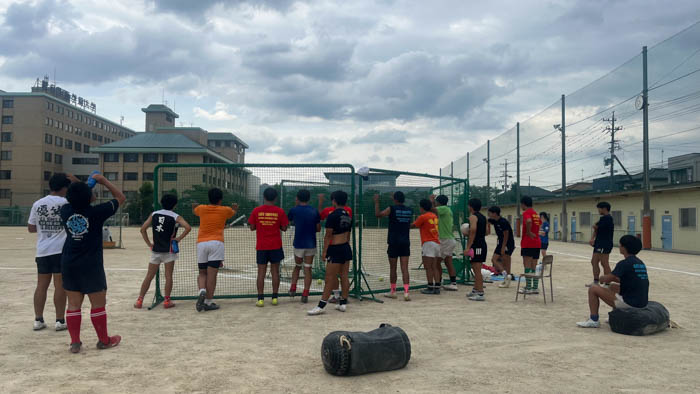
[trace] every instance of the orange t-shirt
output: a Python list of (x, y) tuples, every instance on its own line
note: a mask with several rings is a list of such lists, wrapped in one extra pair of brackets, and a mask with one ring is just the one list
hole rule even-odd
[(420, 229), (421, 244), (428, 242), (435, 242), (439, 244), (439, 240), (438, 217), (432, 212), (426, 212), (418, 217), (413, 224), (416, 227)]
[(194, 214), (200, 218), (200, 223), (197, 241), (198, 243), (210, 241), (219, 241), (224, 242), (224, 230), (226, 221), (235, 215), (236, 213), (231, 207), (218, 205), (198, 205), (194, 210)]

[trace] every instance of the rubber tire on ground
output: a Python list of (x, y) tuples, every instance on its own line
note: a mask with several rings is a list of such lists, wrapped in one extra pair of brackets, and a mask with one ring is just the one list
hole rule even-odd
[(348, 332), (342, 331), (335, 331), (327, 335), (324, 339), (322, 345), (322, 358), (324, 367), (328, 373), (338, 376), (344, 376), (348, 374), (350, 363), (350, 351), (341, 345), (340, 338)]

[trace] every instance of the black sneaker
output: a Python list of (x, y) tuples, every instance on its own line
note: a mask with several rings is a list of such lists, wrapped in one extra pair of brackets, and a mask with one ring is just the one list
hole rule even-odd
[(296, 292), (294, 291), (289, 291), (289, 295), (290, 297), (294, 297), (296, 296)]
[(435, 295), (439, 295), (440, 293), (440, 287), (435, 287), (433, 290), (433, 294)]
[(431, 295), (437, 294), (433, 291), (435, 290), (431, 287), (423, 289), (419, 292), (422, 294)]
[(196, 310), (199, 312), (203, 311), (204, 309), (206, 293), (200, 293), (197, 300), (196, 305)]
[(70, 352), (75, 354), (80, 352), (81, 350), (82, 342), (77, 342), (79, 343), (72, 343), (70, 346)]
[(208, 304), (203, 304), (203, 310), (206, 311), (217, 310), (220, 308), (216, 303), (212, 302), (211, 304), (207, 305)]
[(301, 299), (301, 303), (308, 303), (308, 296), (303, 296), (302, 294)]

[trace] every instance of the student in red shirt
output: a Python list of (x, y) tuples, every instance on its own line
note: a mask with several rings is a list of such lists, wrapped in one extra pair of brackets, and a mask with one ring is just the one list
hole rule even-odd
[(248, 222), (250, 226), (251, 231), (256, 231), (257, 269), (257, 282), (258, 300), (255, 306), (264, 307), (264, 283), (267, 270), (267, 264), (270, 263), (270, 272), (272, 276), (272, 285), (273, 289), (272, 300), (272, 305), (278, 305), (278, 294), (280, 282), (279, 269), (279, 264), (284, 258), (281, 235), (280, 231), (286, 231), (288, 227), (289, 223), (288, 219), (283, 209), (274, 205), (278, 195), (277, 190), (273, 188), (268, 188), (263, 192), (264, 204), (255, 208), (251, 214)]
[[(419, 203), (421, 215), (411, 224), (411, 228), (416, 228), (420, 229), (420, 235), (422, 246), (422, 260), (426, 273), (426, 278), (429, 286), (425, 289), (421, 290), (422, 294), (436, 295), (440, 294), (440, 280), (442, 273), (438, 263), (438, 259), (441, 255), (438, 224), (439, 220), (437, 215), (432, 212), (432, 203), (427, 199), (422, 199)], [(438, 276), (438, 269), (440, 271)]]
[[(525, 273), (535, 273), (537, 262), (540, 256), (541, 242), (539, 235), (539, 230), (541, 222), (539, 215), (533, 208), (533, 203), (532, 198), (528, 196), (521, 197), (521, 208), (524, 212), (522, 218), (521, 245), (521, 255), (523, 258)], [(530, 278), (526, 278), (526, 288), (519, 290), (524, 294), (538, 294), (538, 279)]]
[[(325, 220), (336, 208), (332, 206), (326, 207), (327, 208), (322, 208), (324, 204), (325, 200), (325, 194), (318, 194), (318, 209), (320, 216), (321, 220)], [(346, 206), (341, 207), (347, 212), (350, 217), (352, 217), (352, 208)], [(331, 200), (333, 200), (335, 192), (331, 193)]]

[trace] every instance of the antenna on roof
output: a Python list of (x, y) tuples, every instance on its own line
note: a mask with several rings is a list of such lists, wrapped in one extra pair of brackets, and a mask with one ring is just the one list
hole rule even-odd
[(123, 125), (124, 117), (122, 114), (120, 117), (120, 125)]

